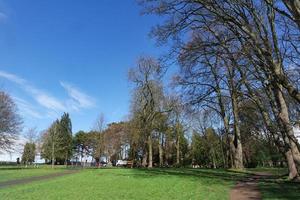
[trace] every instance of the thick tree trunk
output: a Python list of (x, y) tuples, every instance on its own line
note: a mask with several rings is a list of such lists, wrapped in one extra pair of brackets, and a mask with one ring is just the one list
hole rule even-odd
[(153, 166), (153, 154), (152, 143), (152, 139), (151, 134), (149, 134), (148, 139), (148, 151), (149, 151), (148, 153), (149, 157), (148, 168), (152, 168)]
[[(241, 76), (244, 80), (244, 84), (247, 88), (248, 92), (251, 96), (252, 100), (254, 101), (258, 108), (261, 113), (264, 123), (267, 129), (270, 133), (275, 143), (278, 147), (280, 151), (285, 157), (287, 161), (289, 172), (289, 178), (292, 179), (297, 178), (299, 175), (297, 171), (297, 168), (292, 155), (291, 150), (287, 144), (285, 146), (280, 143), (280, 136), (278, 135), (278, 131), (274, 126), (273, 128), (269, 113), (265, 110), (264, 106), (260, 98), (255, 94), (247, 80), (242, 70), (238, 67)], [(275, 116), (277, 115), (274, 107), (274, 103), (271, 102), (272, 98), (270, 93), (268, 93), (268, 87), (266, 91), (269, 98), (269, 99), (272, 110)], [(284, 141), (286, 141), (286, 137), (284, 133), (282, 135), (284, 139)], [(279, 123), (279, 127), (280, 125), (282, 123)]]
[(232, 103), (233, 116), (234, 124), (234, 138), (233, 142), (234, 146), (234, 157), (233, 155), (234, 163), (234, 168), (237, 169), (242, 169), (244, 168), (243, 161), (243, 154), (241, 140), (241, 136), (240, 129), (238, 121), (238, 110), (237, 95), (235, 89), (233, 89), (231, 97)]
[(281, 89), (283, 87), (276, 85), (274, 88), (275, 97), (279, 108), (279, 111), (278, 118), (282, 124), (284, 133), (283, 137), (285, 141), (289, 146), (291, 150), (292, 155), (298, 167), (300, 166), (300, 153), (297, 144), (297, 140), (294, 134), (293, 127), (290, 122), (288, 108), (285, 100), (283, 96), (283, 93)]
[(289, 174), (289, 179), (293, 180), (298, 179), (299, 179), (299, 176), (296, 165), (294, 161), (294, 158), (293, 158), (291, 150), (287, 151), (285, 154), (285, 158), (286, 156), (288, 166)]

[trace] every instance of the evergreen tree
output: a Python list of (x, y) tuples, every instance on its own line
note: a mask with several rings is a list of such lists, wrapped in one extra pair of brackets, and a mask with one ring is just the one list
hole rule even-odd
[(42, 153), (42, 157), (46, 159), (46, 160), (50, 160), (52, 161), (52, 165), (54, 165), (54, 162), (59, 162), (61, 161), (66, 163), (68, 159), (70, 159), (72, 155), (72, 149), (73, 145), (72, 140), (72, 127), (71, 120), (68, 113), (64, 113), (61, 118), (60, 120), (56, 120), (47, 131), (44, 135), (43, 138)]
[(64, 113), (61, 118), (58, 124), (58, 136), (59, 142), (58, 140), (59, 145), (57, 157), (60, 159), (65, 161), (65, 164), (69, 158), (72, 156), (72, 125), (71, 120), (68, 113)]
[(34, 143), (26, 143), (24, 147), (22, 158), (22, 163), (27, 164), (25, 165), (29, 164), (33, 164), (31, 163), (34, 162), (35, 156), (35, 150), (36, 148)]

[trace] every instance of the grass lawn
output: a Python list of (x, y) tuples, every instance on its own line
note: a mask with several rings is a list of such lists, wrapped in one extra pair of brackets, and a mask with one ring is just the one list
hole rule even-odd
[(259, 188), (262, 194), (263, 199), (266, 200), (296, 200), (300, 199), (300, 183), (295, 183), (284, 180), (273, 180), (275, 181), (269, 180), (265, 180), (267, 181), (261, 181), (259, 184)]
[(15, 167), (0, 167), (0, 183), (6, 181), (20, 179), (30, 177), (46, 175), (48, 174), (55, 173), (65, 170), (66, 169), (60, 168), (50, 169), (50, 167), (48, 166), (43, 166), (39, 168), (33, 168)]
[(0, 195), (1, 199), (66, 199), (95, 199), (124, 200), (128, 199), (135, 200), (157, 199), (172, 200), (176, 199), (180, 200), (197, 199), (208, 199), (213, 200), (228, 199), (230, 188), (234, 185), (236, 181), (244, 176), (244, 173), (231, 172), (224, 170), (187, 169), (155, 169), (151, 170), (143, 169), (87, 169), (75, 174), (57, 178), (50, 180), (40, 181), (32, 183), (0, 189)]
[(268, 179), (261, 180), (259, 183), (259, 188), (262, 194), (263, 199), (266, 200), (296, 200), (300, 199), (300, 183), (288, 181), (287, 178), (288, 171), (284, 168), (257, 168), (253, 169), (247, 169), (247, 171), (254, 172), (267, 172), (275, 176)]

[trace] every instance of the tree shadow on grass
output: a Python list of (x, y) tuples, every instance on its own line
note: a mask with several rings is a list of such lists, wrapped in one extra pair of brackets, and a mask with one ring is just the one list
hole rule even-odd
[[(131, 174), (133, 176), (139, 178), (152, 178), (164, 176), (175, 176), (184, 178), (203, 179), (214, 179), (228, 181), (239, 181), (251, 175), (245, 172), (234, 172), (229, 170), (225, 170), (203, 169), (161, 169), (157, 168), (155, 169), (134, 169), (139, 173), (135, 173)], [(129, 175), (127, 174), (123, 174), (127, 176)]]
[(298, 182), (293, 182), (284, 180), (272, 179), (263, 179), (265, 180), (261, 180), (259, 184), (260, 191), (262, 192), (263, 198), (270, 199), (300, 199), (300, 183)]

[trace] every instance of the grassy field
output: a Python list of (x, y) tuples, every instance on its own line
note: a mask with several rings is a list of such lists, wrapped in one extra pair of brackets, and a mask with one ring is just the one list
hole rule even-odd
[(298, 182), (292, 182), (287, 180), (287, 176), (288, 172), (287, 169), (283, 168), (256, 168), (252, 169), (248, 169), (247, 171), (252, 173), (255, 172), (266, 172), (270, 174), (275, 175), (274, 176), (267, 179), (260, 180), (259, 184), (259, 188), (262, 194), (263, 199), (266, 200), (289, 200), (289, 199), (293, 200), (300, 199), (300, 183)]
[[(8, 200), (23, 199), (67, 199), (86, 199), (133, 200), (162, 199), (166, 200), (171, 199), (185, 200), (194, 199), (207, 199), (211, 200), (218, 199), (228, 199), (230, 190), (238, 180), (240, 180), (251, 173), (259, 171), (270, 172), (275, 175), (285, 172), (285, 169), (256, 169), (245, 172), (239, 172), (223, 170), (197, 169), (154, 169), (150, 170), (144, 169), (85, 169), (77, 173), (47, 180), (38, 181), (22, 185), (12, 186), (0, 189), (0, 199)], [(287, 182), (284, 178), (279, 179), (274, 179), (262, 180), (259, 185), (264, 199), (274, 200), (277, 199), (300, 199), (300, 184)], [(0, 181), (18, 179), (24, 177), (37, 176), (62, 171), (65, 169), (49, 169), (45, 168), (35, 169), (0, 169)]]
[(269, 180), (261, 181), (259, 184), (259, 188), (262, 194), (263, 199), (266, 200), (296, 200), (300, 199), (300, 183), (296, 183), (290, 182), (286, 180), (282, 180), (278, 179), (280, 180)]
[(0, 167), (0, 183), (6, 181), (19, 179), (31, 177), (38, 176), (46, 175), (63, 171), (64, 170), (66, 169), (62, 168), (59, 168), (51, 169), (50, 166), (41, 166), (43, 167), (35, 168), (16, 167)]
[(223, 170), (204, 170), (182, 169), (166, 170), (156, 169), (150, 170), (128, 169), (91, 169), (89, 170), (84, 170), (78, 173), (45, 181), (40, 181), (23, 185), (9, 187), (0, 189), (0, 195), (1, 199), (87, 199), (129, 199), (133, 200), (150, 199), (176, 199), (180, 200), (191, 199), (228, 199), (230, 189), (235, 183), (239, 179), (244, 175), (240, 173), (230, 172)]

